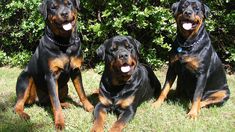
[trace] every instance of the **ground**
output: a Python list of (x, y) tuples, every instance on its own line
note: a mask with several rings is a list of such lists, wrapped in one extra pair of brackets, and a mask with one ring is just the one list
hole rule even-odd
[[(228, 81), (231, 92), (231, 99), (222, 107), (203, 108), (200, 113), (199, 118), (195, 121), (188, 119), (186, 115), (191, 102), (185, 101), (179, 101), (170, 99), (164, 102), (164, 104), (158, 109), (154, 109), (151, 105), (155, 99), (149, 101), (142, 104), (138, 109), (135, 117), (127, 126), (124, 130), (124, 132), (144, 132), (167, 131), (185, 131), (196, 132), (200, 131), (227, 132), (235, 131), (235, 97), (233, 93), (235, 92), (235, 75), (227, 75)], [(0, 132), (11, 131), (23, 132), (28, 131), (32, 132), (50, 131), (54, 131), (53, 115), (51, 111), (50, 107), (42, 107), (35, 104), (24, 109), (31, 117), (30, 121), (25, 121), (19, 118), (13, 111), (13, 107), (16, 101), (15, 87), (17, 78), (22, 69), (16, 68), (1, 67), (0, 70)], [(89, 113), (79, 106), (71, 105), (71, 107), (67, 109), (62, 109), (65, 116), (65, 122), (66, 126), (65, 131), (71, 132), (76, 131), (86, 132), (90, 130), (92, 126), (92, 113)], [(100, 75), (91, 70), (86, 70), (82, 72), (85, 90), (88, 96), (98, 87), (100, 79)], [(105, 126), (106, 131), (110, 128), (112, 124), (116, 119), (115, 115), (109, 113)], [(69, 94), (74, 101), (78, 102), (79, 99), (71, 82), (69, 84)], [(163, 84), (166, 72), (166, 68), (162, 68), (162, 70), (158, 70), (155, 72), (161, 83)]]

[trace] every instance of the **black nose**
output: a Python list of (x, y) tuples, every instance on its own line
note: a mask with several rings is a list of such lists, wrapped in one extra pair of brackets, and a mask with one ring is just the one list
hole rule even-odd
[(121, 59), (127, 59), (128, 57), (128, 53), (126, 52), (121, 52), (120, 54), (119, 52), (118, 58)]
[(184, 15), (191, 16), (193, 12), (192, 10), (186, 10), (185, 12), (184, 10)]
[(65, 10), (61, 12), (61, 16), (64, 17), (68, 17), (69, 12), (66, 10)]

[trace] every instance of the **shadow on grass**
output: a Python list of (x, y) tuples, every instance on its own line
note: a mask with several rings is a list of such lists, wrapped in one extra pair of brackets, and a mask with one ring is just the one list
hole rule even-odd
[(166, 100), (168, 104), (169, 103), (173, 103), (175, 105), (176, 104), (180, 106), (181, 108), (182, 106), (185, 111), (189, 111), (190, 105), (190, 100), (184, 97), (180, 97), (180, 96), (176, 94), (176, 90), (172, 90), (170, 91), (169, 92)]
[(11, 95), (9, 95), (2, 97), (1, 96), (0, 107), (0, 131), (3, 132), (31, 132), (36, 129), (44, 127), (47, 124), (33, 123), (29, 120), (26, 121), (26, 120), (21, 119), (18, 115), (14, 113), (14, 106), (16, 102), (16, 100), (15, 96), (10, 94)]

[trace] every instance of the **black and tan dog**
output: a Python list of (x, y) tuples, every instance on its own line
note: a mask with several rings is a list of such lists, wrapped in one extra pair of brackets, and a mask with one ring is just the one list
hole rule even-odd
[(160, 94), (160, 90), (161, 88), (160, 83), (151, 68), (138, 62), (140, 43), (136, 40), (129, 36), (116, 36), (112, 38), (105, 41), (97, 50), (97, 54), (105, 60), (105, 69), (102, 76), (100, 84), (99, 95), (99, 102), (96, 106), (94, 112), (94, 125), (91, 131), (99, 132), (103, 130), (105, 119), (107, 112), (113, 112), (118, 115), (118, 119), (113, 125), (110, 131), (120, 131), (123, 129), (127, 122), (131, 120), (134, 116), (136, 112), (138, 106), (144, 101), (150, 98)]
[(169, 68), (167, 72), (166, 79), (162, 92), (158, 99), (154, 104), (155, 107), (159, 107), (162, 103), (166, 97), (176, 77), (178, 76), (177, 83), (176, 92), (179, 97), (185, 97), (188, 99), (192, 99), (192, 106), (188, 114), (190, 118), (196, 119), (200, 110), (200, 108), (214, 104), (215, 105), (222, 104), (229, 99), (230, 92), (228, 88), (225, 72), (222, 65), (221, 61), (217, 55), (211, 44), (211, 41), (207, 32), (206, 31), (204, 23), (205, 18), (208, 17), (209, 8), (200, 1), (196, 0), (182, 0), (177, 2), (172, 5), (172, 9), (177, 23), (177, 36), (170, 53), (170, 61)]
[(15, 108), (15, 112), (25, 119), (29, 119), (29, 115), (24, 112), (24, 104), (31, 104), (38, 100), (40, 104), (41, 103), (46, 103), (51, 102), (53, 109), (55, 125), (56, 129), (63, 129), (65, 124), (64, 123), (64, 119), (62, 111), (62, 107), (65, 107), (69, 104), (63, 101), (67, 97), (68, 91), (68, 87), (67, 83), (71, 77), (71, 79), (79, 96), (80, 100), (83, 104), (84, 108), (88, 111), (92, 111), (94, 107), (92, 105), (88, 100), (85, 94), (83, 87), (81, 75), (80, 68), (82, 61), (81, 43), (77, 31), (76, 23), (77, 19), (77, 15), (79, 4), (79, 0), (44, 0), (40, 8), (41, 13), (44, 15), (46, 22), (45, 34), (40, 40), (40, 42), (35, 52), (30, 61), (26, 67), (22, 72), (18, 78), (16, 87), (17, 101)]

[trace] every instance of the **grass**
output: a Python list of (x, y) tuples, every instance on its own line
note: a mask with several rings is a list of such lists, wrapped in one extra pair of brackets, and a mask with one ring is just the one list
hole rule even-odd
[[(186, 115), (187, 114), (190, 102), (184, 101), (178, 101), (168, 100), (158, 109), (151, 108), (151, 105), (154, 99), (144, 103), (138, 108), (135, 118), (130, 122), (124, 130), (126, 132), (131, 132), (129, 131), (138, 132), (173, 131), (180, 131), (200, 132), (204, 131), (219, 132), (230, 132), (235, 131), (235, 97), (233, 93), (235, 92), (235, 75), (228, 75), (228, 81), (232, 95), (229, 101), (222, 107), (203, 108), (200, 113), (199, 118), (195, 121), (188, 119)], [(13, 111), (13, 107), (16, 101), (15, 88), (16, 80), (22, 69), (3, 67), (0, 70), (0, 131), (13, 131), (22, 132), (20, 131), (28, 132), (55, 131), (52, 112), (50, 107), (42, 107), (35, 104), (24, 109), (31, 117), (29, 121), (25, 121), (19, 118)], [(85, 112), (83, 108), (72, 105), (71, 108), (63, 109), (63, 114), (64, 112), (66, 126), (65, 131), (71, 132), (76, 131), (86, 132), (90, 130), (93, 124), (92, 121), (92, 113)], [(100, 79), (100, 75), (95, 73), (93, 70), (82, 71), (83, 75), (83, 80), (86, 93), (88, 96), (98, 87)], [(105, 131), (108, 130), (116, 119), (116, 115), (109, 114), (106, 121), (105, 127)], [(80, 101), (70, 81), (69, 86), (69, 94), (74, 101)], [(165, 78), (166, 70), (160, 70), (155, 72), (161, 83), (163, 83)]]

